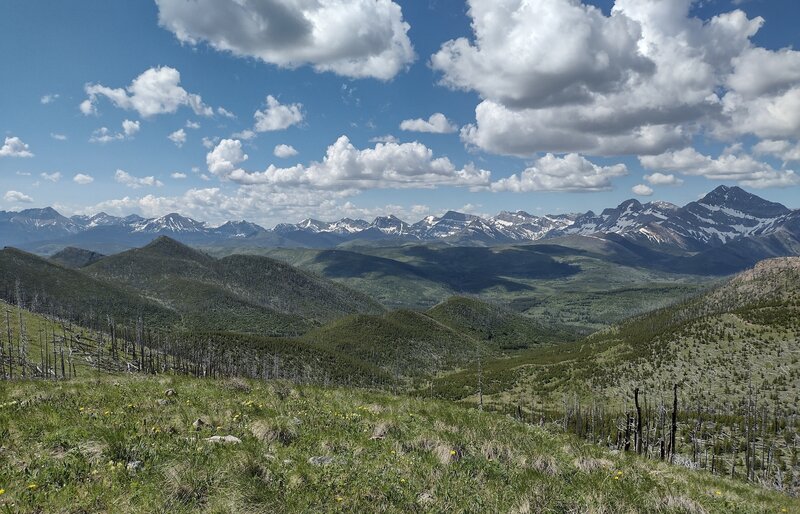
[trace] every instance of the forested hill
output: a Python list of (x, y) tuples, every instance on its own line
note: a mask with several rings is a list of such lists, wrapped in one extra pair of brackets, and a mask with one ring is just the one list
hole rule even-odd
[(232, 331), (265, 335), (296, 335), (344, 315), (356, 313), (380, 313), (384, 308), (364, 295), (328, 280), (265, 257), (239, 256), (216, 259), (163, 236), (143, 248), (97, 259), (93, 264), (76, 269), (70, 269), (45, 259), (10, 248), (0, 251), (0, 284), (6, 299), (16, 301), (19, 294), (23, 303), (37, 309), (57, 312), (67, 317), (110, 316), (125, 324), (140, 317), (148, 326), (172, 329), (178, 327), (194, 331)]

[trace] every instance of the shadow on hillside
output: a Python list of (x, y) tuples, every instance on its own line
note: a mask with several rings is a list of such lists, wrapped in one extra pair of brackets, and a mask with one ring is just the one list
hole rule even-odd
[(330, 278), (349, 278), (362, 277), (371, 274), (409, 279), (421, 279), (443, 284), (456, 291), (467, 293), (478, 293), (493, 287), (502, 287), (509, 291), (523, 291), (531, 288), (510, 279), (551, 279), (567, 277), (580, 272), (579, 266), (558, 262), (550, 256), (526, 247), (509, 248), (501, 250), (477, 247), (458, 247), (436, 248), (421, 245), (400, 249), (401, 253), (412, 260), (405, 263), (394, 259), (338, 250), (323, 251), (316, 256), (315, 262), (325, 266), (325, 275)]

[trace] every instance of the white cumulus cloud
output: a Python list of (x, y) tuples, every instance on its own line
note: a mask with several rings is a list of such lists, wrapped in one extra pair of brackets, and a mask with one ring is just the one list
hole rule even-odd
[(736, 148), (730, 149), (716, 158), (702, 154), (693, 148), (686, 148), (681, 150), (668, 152), (654, 156), (640, 156), (640, 162), (646, 169), (674, 172), (694, 176), (702, 176), (715, 181), (725, 181), (734, 180), (747, 187), (758, 188), (800, 185), (800, 176), (792, 170), (777, 170), (767, 163), (758, 160), (747, 154), (742, 153)]
[(122, 132), (114, 132), (106, 127), (102, 127), (94, 131), (90, 137), (88, 142), (103, 144), (114, 141), (120, 141), (132, 138), (140, 129), (140, 122), (126, 119), (122, 122)]
[(187, 138), (186, 131), (182, 128), (171, 133), (167, 136), (169, 140), (173, 142), (176, 146), (180, 148), (186, 142)]
[(33, 198), (21, 192), (13, 190), (8, 190), (4, 196), (4, 200), (8, 202), (21, 203), (33, 203)]
[(705, 133), (724, 140), (751, 133), (765, 139), (794, 139), (800, 130), (800, 76), (798, 72), (798, 52), (791, 50), (772, 51), (754, 46), (751, 40), (765, 22), (761, 17), (750, 18), (739, 8), (703, 20), (691, 14), (692, 0), (616, 0), (609, 14), (576, 0), (468, 0), (474, 38), (448, 40), (431, 59), (432, 67), (441, 74), (441, 83), (452, 88), (476, 91), (483, 99), (476, 109), (475, 122), (462, 128), (461, 135), (463, 142), (492, 153), (529, 157), (539, 152), (576, 152), (593, 155), (655, 155), (686, 146), (696, 134)]
[(125, 119), (122, 123), (123, 132), (126, 137), (132, 136), (139, 132), (140, 128), (140, 122), (136, 121)]
[(258, 132), (262, 132), (283, 130), (293, 125), (299, 124), (303, 121), (304, 117), (302, 110), (302, 104), (297, 103), (282, 105), (273, 95), (268, 95), (266, 99), (267, 108), (262, 111), (258, 109), (254, 115), (255, 123), (254, 129)]
[(27, 158), (35, 156), (29, 149), (29, 145), (25, 143), (18, 137), (13, 136), (11, 137), (5, 137), (4, 143), (0, 149), (0, 157), (14, 157)]
[(179, 71), (170, 67), (164, 66), (146, 70), (132, 81), (130, 85), (125, 88), (112, 88), (99, 84), (87, 84), (84, 88), (88, 98), (80, 104), (80, 109), (84, 115), (96, 114), (98, 97), (105, 97), (113, 103), (116, 107), (127, 110), (135, 110), (141, 116), (145, 118), (167, 113), (175, 113), (179, 107), (186, 106), (191, 108), (195, 114), (205, 116), (213, 116), (213, 108), (204, 104), (200, 95), (187, 92), (180, 84), (181, 79)]
[(86, 185), (92, 183), (94, 180), (94, 178), (88, 174), (78, 173), (72, 178), (74, 182), (80, 185)]
[(639, 184), (632, 187), (631, 190), (635, 195), (640, 196), (651, 196), (654, 192), (652, 188), (644, 184)]
[(683, 180), (677, 177), (673, 174), (665, 174), (656, 172), (648, 175), (644, 175), (643, 179), (649, 183), (649, 184), (658, 186), (663, 185), (679, 185), (683, 183)]
[(273, 152), (276, 157), (283, 158), (289, 158), (298, 155), (298, 152), (293, 146), (285, 144), (276, 145)]
[(760, 155), (771, 155), (777, 157), (785, 162), (796, 161), (800, 161), (800, 142), (793, 142), (786, 140), (764, 140), (759, 142), (753, 147), (753, 151)]
[(618, 164), (610, 166), (601, 166), (593, 163), (579, 154), (570, 153), (561, 157), (549, 154), (536, 160), (533, 165), (521, 172), (499, 180), (491, 184), (491, 190), (497, 192), (508, 191), (512, 192), (555, 191), (577, 192), (582, 191), (602, 191), (612, 189), (612, 178), (627, 175), (628, 171), (624, 164)]
[(423, 119), (411, 119), (403, 120), (400, 125), (400, 129), (406, 131), (410, 131), (432, 133), (451, 133), (457, 131), (458, 127), (447, 119), (445, 115), (441, 113), (433, 113), (427, 120)]
[(115, 173), (115, 180), (119, 183), (131, 188), (136, 189), (143, 187), (160, 187), (164, 184), (153, 176), (139, 177), (135, 177), (123, 170), (117, 169)]
[(241, 142), (237, 140), (223, 139), (207, 156), (208, 170), (221, 178), (242, 184), (267, 184), (278, 187), (308, 187), (331, 190), (359, 190), (369, 188), (427, 188), (443, 185), (483, 188), (490, 184), (490, 171), (478, 169), (471, 164), (459, 169), (446, 157), (434, 157), (432, 150), (420, 143), (378, 143), (375, 147), (361, 150), (354, 147), (347, 136), (341, 136), (335, 143), (329, 146), (323, 160), (305, 165), (300, 164), (287, 168), (281, 168), (271, 165), (265, 170), (253, 172), (242, 169), (239, 165), (248, 159), (248, 155), (244, 153)]
[(257, 58), (267, 63), (289, 68), (310, 65), (319, 72), (332, 72), (343, 76), (357, 78), (371, 77), (387, 81), (410, 65), (416, 56), (407, 34), (410, 27), (403, 19), (401, 6), (390, 0), (157, 0), (160, 25), (173, 33), (182, 42), (193, 45), (205, 42), (217, 50), (229, 52), (236, 56)]

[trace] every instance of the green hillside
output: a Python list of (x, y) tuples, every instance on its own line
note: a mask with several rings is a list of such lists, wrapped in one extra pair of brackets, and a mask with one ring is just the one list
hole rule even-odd
[(313, 344), (347, 354), (374, 364), (395, 375), (408, 377), (433, 373), (475, 361), (481, 353), (488, 353), (484, 344), (463, 333), (458, 332), (423, 313), (405, 310), (398, 310), (380, 316), (368, 315), (359, 315), (346, 317), (307, 334), (304, 338)]
[(110, 317), (121, 323), (132, 323), (140, 316), (153, 326), (169, 327), (181, 321), (176, 313), (155, 301), (141, 297), (132, 290), (91, 277), (80, 271), (66, 268), (31, 254), (11, 248), (0, 249), (0, 298), (21, 300), (23, 304), (39, 311), (56, 313), (61, 316), (85, 321), (100, 320)]
[[(148, 378), (118, 376), (62, 382), (12, 382), (0, 389), (0, 491), (0, 510), (11, 512), (376, 512), (596, 512), (727, 513), (800, 512), (798, 500), (737, 481), (620, 454), (502, 416), (447, 403), (345, 389), (292, 386), (287, 383), (188, 379), (166, 376)], [(213, 437), (230, 437), (231, 443), (213, 442)]]
[(265, 255), (320, 275), (364, 293), (390, 308), (429, 309), (453, 296), (466, 295), (531, 316), (544, 325), (586, 335), (632, 316), (672, 304), (706, 289), (716, 278), (665, 272), (641, 265), (641, 259), (627, 259), (622, 248), (612, 253), (605, 247), (612, 244), (579, 237), (583, 244), (573, 247), (550, 243), (519, 246), (499, 246), (491, 248), (461, 248), (438, 244), (409, 244), (401, 246), (357, 246), (328, 250), (289, 248), (206, 248), (212, 255), (223, 256), (237, 253)]
[[(662, 439), (663, 425), (658, 413), (671, 406), (673, 385), (678, 385), (680, 439), (678, 451), (696, 467), (710, 467), (742, 477), (749, 458), (751, 478), (796, 489), (800, 476), (798, 442), (800, 438), (797, 409), (800, 404), (800, 258), (784, 258), (765, 261), (708, 293), (682, 303), (641, 316), (579, 342), (531, 350), (516, 357), (483, 363), (484, 405), (504, 411), (520, 410), (536, 417), (584, 420), (573, 429), (584, 433), (590, 416), (602, 425), (593, 429), (613, 438), (632, 411), (634, 390), (638, 388), (647, 404), (645, 417), (652, 420), (647, 437), (656, 442)], [(433, 389), (440, 396), (474, 402), (479, 370), (474, 367), (438, 378)], [(699, 453), (713, 458), (706, 460), (697, 457)]]
[(72, 247), (67, 247), (62, 250), (50, 256), (50, 260), (65, 267), (77, 269), (82, 268), (100, 260), (104, 255), (93, 251)]
[(498, 350), (508, 350), (523, 349), (550, 343), (561, 343), (569, 340), (574, 336), (567, 332), (544, 327), (531, 318), (502, 307), (472, 298), (462, 297), (452, 297), (427, 311), (428, 316), (457, 331), (468, 335), (474, 339), (485, 342), (491, 347)]
[[(233, 333), (181, 333), (161, 332), (145, 334), (144, 362), (160, 371), (167, 371), (169, 367), (176, 371), (204, 376), (236, 375), (314, 383), (373, 387), (394, 385), (394, 378), (373, 365), (341, 352), (309, 344), (301, 340), (265, 337)], [(0, 317), (4, 326), (7, 318), (10, 332), (4, 328), (0, 342), (0, 378), (42, 378), (55, 379), (102, 376), (123, 371), (138, 371), (143, 361), (141, 345), (137, 347), (134, 328), (117, 326), (113, 343), (109, 327), (90, 329), (59, 319), (31, 312), (0, 301)]]
[(800, 347), (797, 342), (800, 328), (800, 258), (781, 258), (762, 262), (709, 292), (687, 301), (637, 317), (578, 342), (554, 348), (534, 349), (513, 359), (500, 360), (486, 365), (497, 367), (499, 375), (509, 371), (526, 376), (520, 388), (534, 387), (540, 397), (550, 394), (554, 403), (566, 391), (596, 396), (605, 395), (607, 401), (615, 401), (620, 390), (635, 382), (652, 389), (664, 388), (678, 381), (685, 384), (688, 391), (724, 392), (729, 399), (740, 399), (750, 380), (756, 389), (777, 389), (776, 395), (787, 405), (795, 401), (800, 383)]
[(228, 331), (274, 336), (294, 336), (343, 316), (358, 313), (378, 314), (384, 311), (383, 307), (363, 294), (313, 274), (265, 257), (249, 256), (233, 256), (218, 260), (163, 236), (142, 248), (102, 258), (86, 266), (80, 264), (91, 255), (78, 250), (66, 252), (58, 258), (69, 267), (10, 248), (0, 251), (0, 295), (16, 302), (18, 289), (25, 307), (42, 312), (54, 312), (63, 317), (85, 320), (112, 319), (119, 323), (131, 324), (141, 316), (147, 326), (164, 329), (181, 328), (192, 331)]
[(218, 260), (166, 237), (161, 237), (144, 247), (107, 257), (84, 269), (88, 274), (109, 282), (120, 283), (158, 301), (181, 314), (185, 326), (191, 330), (210, 331), (220, 330), (275, 335), (297, 335), (323, 323), (345, 315), (362, 312), (377, 313), (383, 310), (380, 305), (361, 294), (319, 277), (265, 257), (249, 256), (233, 256)]

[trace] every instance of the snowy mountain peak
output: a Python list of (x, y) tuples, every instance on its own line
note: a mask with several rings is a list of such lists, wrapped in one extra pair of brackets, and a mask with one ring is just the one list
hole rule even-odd
[(252, 236), (259, 233), (266, 232), (264, 228), (256, 224), (242, 220), (243, 221), (229, 221), (213, 229), (214, 233), (235, 238), (244, 238)]
[[(256, 236), (270, 234), (289, 236), (289, 240), (311, 245), (333, 245), (359, 238), (372, 239), (383, 236), (423, 240), (442, 240), (457, 244), (478, 242), (484, 244), (532, 241), (569, 235), (598, 237), (611, 234), (648, 244), (676, 246), (685, 250), (698, 251), (750, 236), (768, 235), (780, 231), (796, 231), (800, 225), (800, 210), (793, 211), (778, 203), (770, 202), (736, 187), (720, 186), (699, 200), (680, 207), (667, 202), (655, 201), (644, 204), (635, 199), (623, 201), (616, 207), (604, 209), (600, 214), (590, 211), (583, 214), (534, 215), (522, 210), (512, 211), (506, 210), (488, 218), (451, 210), (440, 216), (430, 215), (411, 225), (393, 215), (376, 217), (371, 223), (360, 219), (345, 218), (331, 222), (308, 218), (296, 224), (280, 224), (270, 231), (248, 221), (230, 221), (216, 227), (173, 213), (151, 220), (134, 215), (121, 218), (101, 212), (91, 216), (82, 215), (66, 218), (50, 207), (12, 212), (0, 211), (0, 240), (5, 244), (35, 241), (58, 241), (83, 232), (97, 231), (97, 238), (125, 237), (136, 233), (162, 235), (179, 238), (185, 234), (187, 240), (219, 242), (229, 239), (251, 239), (256, 245), (277, 239)], [(300, 237), (292, 238), (291, 234), (298, 232)]]
[(134, 232), (153, 233), (160, 233), (164, 232), (179, 233), (192, 233), (203, 232), (206, 228), (206, 224), (180, 215), (176, 213), (172, 213), (161, 217), (145, 221), (135, 225)]
[(409, 225), (394, 215), (390, 215), (386, 216), (382, 216), (376, 217), (370, 226), (386, 234), (401, 235), (406, 235), (409, 231)]
[(781, 204), (769, 201), (747, 192), (738, 187), (719, 186), (704, 197), (697, 203), (713, 210), (722, 209), (728, 209), (736, 211), (761, 218), (781, 216), (790, 212), (790, 210)]

